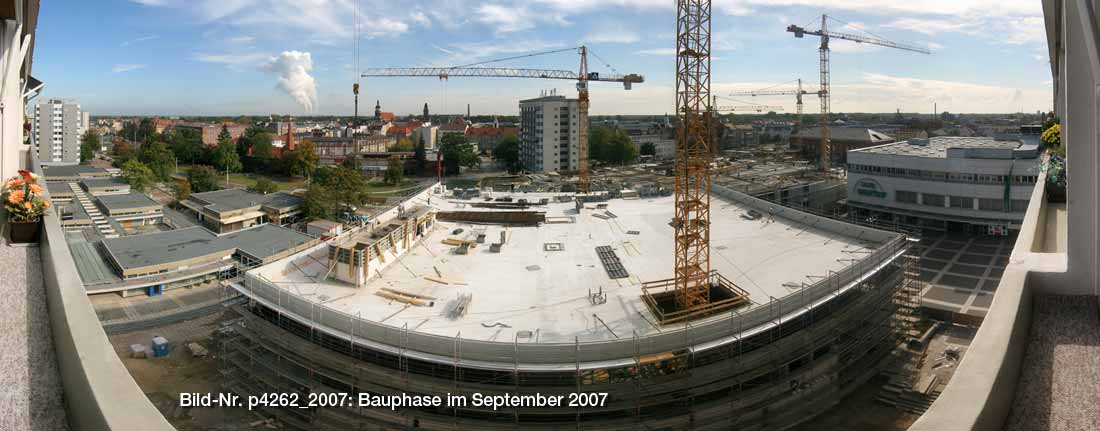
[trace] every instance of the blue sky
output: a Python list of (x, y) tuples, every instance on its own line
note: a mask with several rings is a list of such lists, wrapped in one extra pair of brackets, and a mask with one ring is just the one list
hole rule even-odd
[[(601, 59), (590, 58), (590, 69), (644, 74), (648, 81), (627, 92), (613, 83), (592, 84), (592, 114), (657, 114), (673, 111), (675, 2), (671, 0), (543, 0), (491, 1), (439, 0), (418, 1), (364, 0), (67, 0), (43, 2), (37, 34), (33, 74), (47, 83), (43, 97), (76, 98), (92, 115), (305, 114), (309, 104), (318, 114), (351, 114), (351, 86), (355, 79), (355, 5), (360, 9), (359, 67), (451, 65), (585, 44)], [(1033, 0), (723, 0), (714, 2), (712, 88), (714, 94), (765, 87), (801, 78), (810, 86), (818, 85), (817, 38), (796, 39), (784, 30), (789, 23), (818, 28), (815, 18), (824, 12), (841, 20), (829, 23), (833, 31), (862, 32), (931, 48), (932, 56), (839, 41), (832, 42), (833, 112), (931, 112), (933, 103), (950, 112), (1006, 112), (1050, 110), (1050, 74), (1040, 2)], [(426, 101), (434, 112), (463, 113), (468, 102), (474, 114), (516, 114), (518, 101), (550, 88), (571, 96), (576, 94), (571, 81), (455, 78), (446, 83), (430, 78), (374, 78), (362, 81), (360, 112), (370, 113), (378, 99), (385, 110), (403, 114), (419, 112)], [(579, 56), (570, 52), (507, 65), (576, 70)], [(793, 97), (747, 99), (795, 111)], [(807, 112), (819, 110), (816, 98), (806, 98)]]

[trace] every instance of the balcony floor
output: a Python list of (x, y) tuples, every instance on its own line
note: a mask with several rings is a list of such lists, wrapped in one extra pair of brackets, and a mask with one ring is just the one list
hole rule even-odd
[(0, 426), (0, 430), (64, 430), (68, 428), (61, 384), (49, 321), (39, 247), (10, 247), (4, 239), (0, 242), (0, 285), (0, 371)]
[(1029, 342), (1022, 367), (1012, 411), (1006, 421), (1005, 431), (1030, 430), (1100, 430), (1100, 303), (1095, 296), (1054, 296), (1036, 295)]

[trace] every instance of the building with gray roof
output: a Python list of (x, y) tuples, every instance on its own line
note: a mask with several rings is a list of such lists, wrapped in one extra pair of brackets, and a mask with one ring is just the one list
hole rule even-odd
[(106, 169), (87, 165), (55, 165), (51, 166), (43, 166), (44, 175), (47, 182), (76, 182), (90, 178), (108, 178), (112, 175)]
[(269, 222), (277, 224), (285, 224), (295, 221), (300, 213), (301, 198), (282, 192), (271, 193), (266, 195), (252, 192), (242, 188), (235, 188), (192, 194), (185, 201), (181, 202), (182, 206), (194, 213), (202, 224), (215, 233), (227, 233)]
[(130, 191), (124, 194), (112, 194), (96, 196), (99, 206), (107, 216), (116, 221), (125, 229), (135, 226), (149, 225), (160, 223), (163, 219), (163, 205), (144, 194)]
[[(852, 127), (830, 127), (830, 139), (834, 164), (839, 163), (846, 163), (846, 151), (895, 142), (893, 137), (872, 129)], [(802, 146), (797, 148), (803, 156), (811, 160), (817, 160), (821, 138), (821, 127), (804, 127), (800, 132), (791, 136), (791, 144), (796, 145), (800, 142)]]
[(94, 196), (98, 196), (118, 194), (125, 194), (130, 192), (130, 185), (123, 179), (116, 177), (110, 177), (108, 178), (89, 178), (81, 181), (82, 188), (90, 194)]

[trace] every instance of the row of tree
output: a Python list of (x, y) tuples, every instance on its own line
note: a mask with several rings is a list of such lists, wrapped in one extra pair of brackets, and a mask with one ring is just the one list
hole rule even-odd
[[(588, 140), (588, 155), (590, 161), (611, 164), (622, 164), (631, 162), (637, 159), (639, 152), (629, 136), (622, 130), (598, 127), (591, 130)], [(517, 173), (524, 169), (520, 156), (520, 142), (515, 136), (504, 137), (494, 148), (493, 153), (494, 160), (511, 173)], [(641, 147), (641, 154), (656, 155), (656, 149), (654, 143), (644, 143)]]

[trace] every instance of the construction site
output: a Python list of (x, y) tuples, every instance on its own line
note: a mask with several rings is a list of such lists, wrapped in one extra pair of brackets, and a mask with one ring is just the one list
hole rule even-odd
[[(626, 89), (645, 80), (637, 74), (603, 75), (588, 71), (585, 47), (580, 47), (580, 71), (475, 67), (385, 69), (362, 76), (576, 79), (579, 96), (579, 170), (573, 174), (494, 178), (471, 188), (449, 189), (442, 181), (371, 220), (283, 259), (249, 270), (232, 287), (248, 299), (236, 309), (243, 316), (218, 339), (219, 363), (225, 389), (243, 396), (262, 394), (355, 394), (388, 397), (445, 395), (452, 397), (597, 395), (603, 402), (554, 407), (522, 405), (499, 407), (450, 402), (439, 406), (387, 408), (352, 403), (298, 408), (260, 407), (261, 414), (291, 428), (315, 430), (374, 429), (710, 429), (777, 430), (792, 428), (822, 414), (889, 365), (910, 360), (908, 349), (922, 332), (919, 316), (922, 283), (911, 236), (823, 216), (837, 183), (829, 163), (828, 132), (823, 132), (823, 155), (815, 166), (780, 160), (716, 160), (710, 140), (714, 98), (710, 91), (710, 1), (680, 0), (677, 18), (675, 164), (589, 170), (587, 156), (588, 82), (621, 82)], [(827, 32), (824, 16), (820, 31), (790, 30), (822, 37), (822, 118), (828, 115), (827, 40), (847, 36)]]

